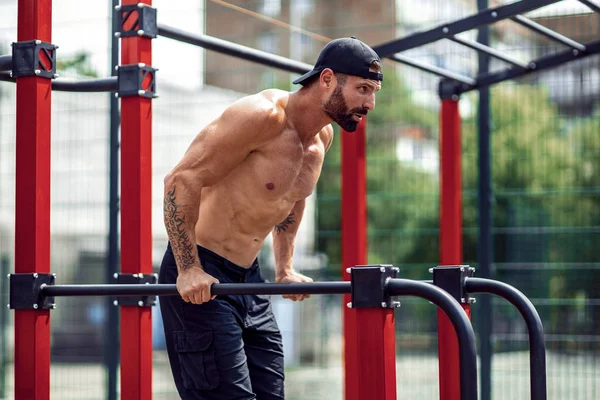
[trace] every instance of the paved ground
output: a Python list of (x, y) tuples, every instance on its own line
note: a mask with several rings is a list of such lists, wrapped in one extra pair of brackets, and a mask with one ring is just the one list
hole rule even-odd
[[(576, 357), (548, 354), (548, 400), (600, 400), (600, 357)], [(51, 400), (104, 400), (105, 381), (103, 368), (99, 365), (53, 364), (51, 370)], [(325, 368), (315, 367), (289, 368), (286, 372), (286, 400), (342, 400), (342, 370), (339, 364)], [(437, 359), (430, 356), (398, 356), (399, 361), (397, 365), (398, 399), (416, 400), (438, 399), (437, 376), (438, 372)], [(512, 400), (529, 399), (529, 388), (528, 353), (497, 354), (494, 359), (493, 392), (493, 400)], [(153, 383), (153, 400), (178, 400), (164, 353), (158, 352), (154, 354)], [(14, 400), (12, 393), (12, 368), (7, 379), (8, 400)]]

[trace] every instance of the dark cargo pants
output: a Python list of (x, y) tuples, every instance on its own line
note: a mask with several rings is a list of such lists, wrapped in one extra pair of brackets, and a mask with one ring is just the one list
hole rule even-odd
[[(257, 295), (230, 295), (217, 297), (209, 302), (199, 305), (184, 302), (180, 296), (164, 296), (160, 298), (160, 306), (164, 327), (167, 351), (176, 386), (182, 400), (284, 400), (284, 363), (282, 338), (272, 311), (269, 296)], [(248, 282), (266, 282), (261, 276), (257, 260), (250, 268), (243, 268), (230, 262), (208, 249), (198, 246), (199, 256), (205, 271), (223, 283)], [(164, 255), (159, 274), (159, 284), (175, 284), (178, 272), (170, 244)]]

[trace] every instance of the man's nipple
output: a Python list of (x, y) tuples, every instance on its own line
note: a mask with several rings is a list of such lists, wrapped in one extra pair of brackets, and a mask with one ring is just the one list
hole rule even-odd
[(275, 185), (272, 183), (270, 182), (265, 185), (267, 189), (271, 191), (275, 189)]

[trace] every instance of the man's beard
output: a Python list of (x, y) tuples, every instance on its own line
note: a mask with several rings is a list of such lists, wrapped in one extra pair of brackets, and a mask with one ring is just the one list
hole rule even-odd
[(357, 128), (358, 122), (353, 119), (354, 114), (367, 115), (368, 110), (361, 107), (348, 110), (348, 107), (342, 94), (341, 86), (338, 85), (324, 106), (324, 110), (327, 115), (343, 129), (348, 132), (354, 132)]

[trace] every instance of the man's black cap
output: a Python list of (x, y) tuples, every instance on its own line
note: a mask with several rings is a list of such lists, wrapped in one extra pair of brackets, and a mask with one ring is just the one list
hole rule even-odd
[(381, 59), (373, 49), (366, 44), (354, 37), (336, 39), (328, 43), (322, 50), (312, 70), (292, 82), (295, 84), (302, 84), (328, 67), (335, 72), (381, 81), (383, 80), (383, 74), (369, 71), (372, 62), (377, 61), (381, 63)]

